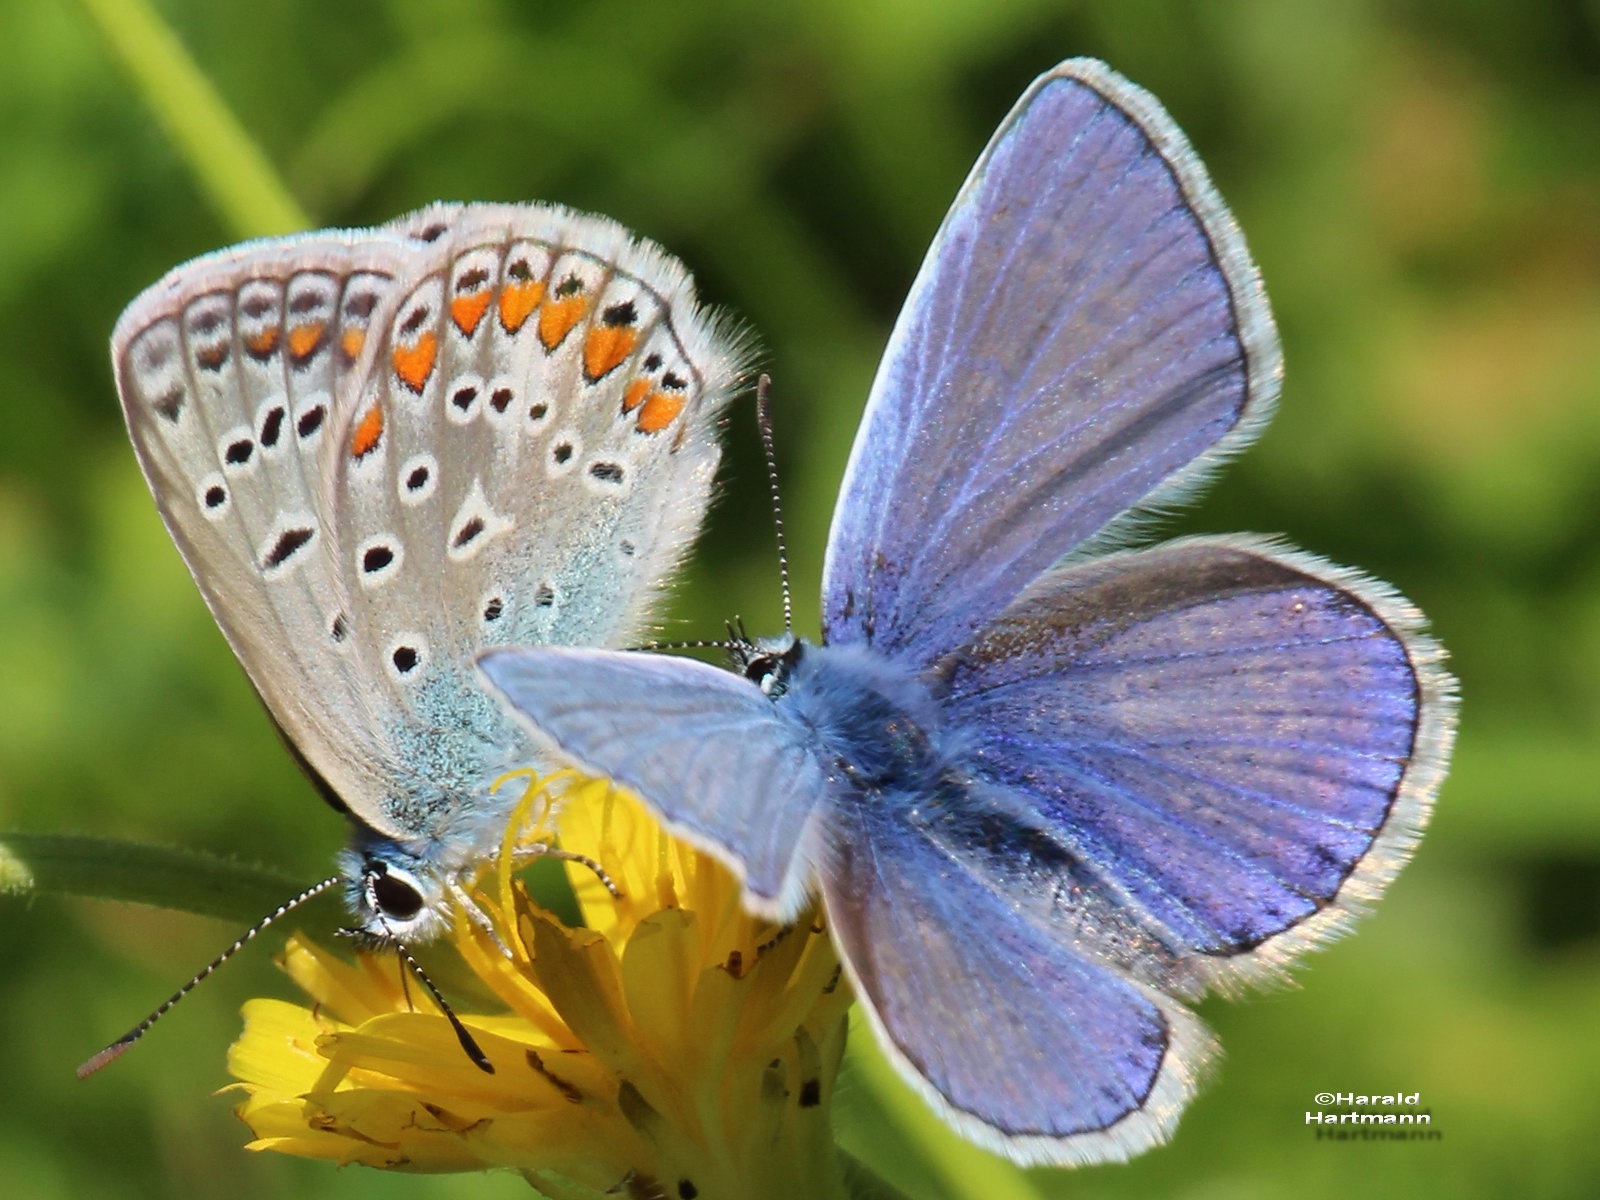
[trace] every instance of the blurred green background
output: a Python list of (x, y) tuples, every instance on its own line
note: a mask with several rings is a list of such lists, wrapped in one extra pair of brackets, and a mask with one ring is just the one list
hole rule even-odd
[[(1394, 582), (1429, 614), (1463, 681), (1465, 712), (1455, 766), (1420, 854), (1358, 935), (1306, 963), (1297, 989), (1204, 1007), (1228, 1054), (1171, 1145), (1126, 1166), (1021, 1173), (956, 1144), (868, 1066), (849, 1065), (838, 1108), (840, 1139), (913, 1196), (1253, 1198), (1587, 1196), (1600, 1188), (1600, 396), (1600, 5), (1593, 0), (1067, 3), (1062, 0), (722, 0), (712, 3), (399, 0), (355, 5), (160, 0), (156, 8), (316, 225), (375, 223), (431, 199), (553, 199), (614, 216), (682, 256), (710, 298), (758, 330), (776, 386), (780, 448), (802, 627), (811, 631), (828, 514), (879, 349), (932, 230), (987, 135), (1034, 75), (1067, 55), (1097, 54), (1159, 95), (1196, 143), (1244, 227), (1267, 280), (1286, 343), (1288, 378), (1280, 417), (1209, 495), (1170, 529), (1269, 531)], [(118, 0), (2, 0), (0, 26), (0, 828), (97, 833), (238, 854), (308, 881), (324, 874), (343, 832), (285, 756), (160, 526), (123, 433), (104, 349), (115, 315), (143, 286), (183, 259), (268, 228), (274, 197), (252, 186), (230, 203), (198, 180), (96, 24), (133, 13)], [(71, 1070), (234, 936), (236, 926), (106, 902), (0, 900), (0, 1192), (17, 1197), (525, 1196), (514, 1177), (411, 1178), (240, 1153), (246, 1132), (214, 1097), (244, 998), (289, 992), (260, 951), (245, 956), (114, 1069), (80, 1085)], [(686, 637), (739, 612), (758, 630), (779, 624), (776, 574), (755, 433), (745, 405), (730, 432), (724, 492), (676, 610)], [(1444, 1138), (1436, 1143), (1318, 1143), (1303, 1118), (1322, 1091), (1419, 1091)]]

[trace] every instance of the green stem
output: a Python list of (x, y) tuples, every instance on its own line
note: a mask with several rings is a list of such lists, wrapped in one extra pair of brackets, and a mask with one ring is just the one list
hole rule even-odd
[(63, 894), (134, 902), (250, 923), (305, 887), (305, 883), (271, 870), (200, 853), (93, 838), (45, 834), (0, 833), (0, 895)]
[(145, 0), (79, 0), (84, 9), (190, 169), (216, 213), (240, 238), (304, 230), (312, 224), (267, 158), (172, 31)]

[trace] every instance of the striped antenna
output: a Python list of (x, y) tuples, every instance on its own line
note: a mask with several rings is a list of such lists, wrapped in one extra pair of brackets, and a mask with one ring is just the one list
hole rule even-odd
[(756, 404), (757, 420), (765, 456), (777, 539), (784, 614), (785, 636), (793, 636), (792, 608), (786, 540), (781, 506), (771, 418), (770, 392), (771, 378), (764, 373), (757, 383)]
[(76, 1069), (77, 1078), (84, 1079), (103, 1068), (126, 1052), (162, 1017), (199, 984), (273, 923), (292, 910), (344, 881), (344, 876), (331, 876), (308, 888), (280, 906), (257, 922), (130, 1031), (94, 1055)]

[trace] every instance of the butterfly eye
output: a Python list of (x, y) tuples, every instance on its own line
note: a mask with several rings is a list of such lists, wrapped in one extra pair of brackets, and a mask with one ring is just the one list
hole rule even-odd
[(424, 898), (417, 888), (400, 875), (379, 862), (368, 866), (368, 882), (370, 893), (383, 916), (395, 921), (410, 922), (420, 914), (424, 905)]

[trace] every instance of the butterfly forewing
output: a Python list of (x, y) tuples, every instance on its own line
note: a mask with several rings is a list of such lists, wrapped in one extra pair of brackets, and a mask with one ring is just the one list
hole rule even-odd
[(637, 638), (652, 600), (697, 532), (718, 458), (714, 421), (739, 376), (738, 354), (698, 309), (687, 277), (675, 262), (612, 223), (554, 207), (470, 205), (453, 212), (449, 228), (432, 239), (357, 386), (340, 436), (325, 448), (326, 505), (340, 534), (339, 561), (358, 671), (383, 696), (381, 733), (398, 787), (369, 820), (387, 820), (405, 835), (444, 838), (442, 821), (485, 820), (481, 809), (462, 810), (457, 798), (529, 759), (524, 735), (484, 693), (471, 667), (479, 650), (504, 644), (615, 645)]
[(865, 640), (905, 661), (927, 666), (1004, 607), (1034, 576), (1135, 506), (1172, 497), (1224, 451), (1239, 447), (1264, 420), (1278, 383), (1276, 339), (1256, 275), (1238, 232), (1182, 134), (1150, 96), (1095, 63), (1072, 61), (1040, 79), (1021, 100), (976, 165), (928, 253), (880, 366), (836, 509), (825, 568), (823, 629), (833, 644)]
[[(314, 634), (328, 629), (341, 605), (331, 551), (335, 538), (323, 508), (318, 478), (319, 449), (341, 422), (340, 406), (373, 322), (380, 320), (410, 262), (410, 246), (401, 239), (354, 231), (260, 242), (211, 255), (179, 268), (136, 300), (119, 321), (113, 340), (114, 367), (134, 447), (166, 524), (220, 626), (280, 725), (339, 793), (362, 789), (374, 740), (357, 716), (362, 682), (338, 656), (329, 654)], [(330, 744), (342, 747), (343, 755), (321, 753)]]

